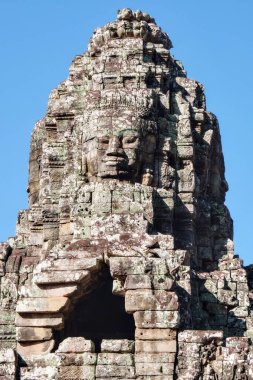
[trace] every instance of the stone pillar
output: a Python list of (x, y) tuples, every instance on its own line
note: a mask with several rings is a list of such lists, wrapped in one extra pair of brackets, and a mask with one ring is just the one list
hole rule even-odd
[(148, 379), (152, 376), (156, 376), (155, 378), (161, 380), (172, 380), (174, 371), (177, 348), (177, 328), (179, 324), (178, 301), (176, 293), (172, 291), (173, 281), (167, 276), (161, 261), (153, 263), (152, 273), (145, 275), (128, 275), (125, 284), (126, 291), (125, 300), (126, 311), (134, 315), (136, 328), (135, 335), (135, 366), (137, 379)]
[(134, 352), (134, 342), (126, 339), (120, 340), (103, 340), (101, 346), (101, 353), (98, 354), (98, 357), (96, 369), (96, 380), (102, 380), (106, 378), (108, 380), (114, 380), (115, 378), (128, 379), (135, 379)]

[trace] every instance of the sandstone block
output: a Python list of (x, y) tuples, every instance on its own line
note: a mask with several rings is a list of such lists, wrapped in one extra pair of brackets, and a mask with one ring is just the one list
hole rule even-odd
[(16, 355), (14, 350), (10, 349), (3, 349), (1, 350), (0, 351), (0, 364), (5, 363), (15, 363), (16, 361)]
[(18, 314), (17, 313), (15, 322), (16, 326), (21, 327), (52, 327), (58, 329), (59, 329), (64, 326), (63, 325), (63, 314), (59, 313), (59, 314), (28, 314), (22, 314), (22, 316)]
[(19, 354), (23, 357), (34, 355), (43, 354), (47, 354), (51, 352), (54, 346), (54, 340), (50, 340), (48, 341), (32, 343), (20, 342), (17, 345), (17, 350)]
[(4, 364), (0, 364), (0, 376), (11, 376), (12, 374), (13, 378), (14, 380), (15, 378), (16, 370), (16, 366), (12, 363), (8, 364), (10, 363), (2, 363)]
[(96, 378), (102, 377), (106, 378), (109, 377), (113, 377), (127, 379), (131, 379), (135, 378), (135, 368), (131, 366), (127, 366), (107, 365), (97, 365), (96, 368)]
[(94, 258), (73, 259), (68, 259), (62, 258), (64, 259), (59, 259), (52, 261), (45, 261), (41, 264), (41, 268), (42, 272), (45, 271), (51, 271), (49, 270), (56, 271), (60, 271), (89, 270), (96, 270), (100, 268), (101, 264), (101, 260)]
[(176, 353), (165, 353), (161, 352), (157, 353), (140, 352), (136, 352), (135, 355), (135, 363), (174, 363), (175, 361)]
[(135, 257), (131, 258), (129, 257), (125, 258), (119, 257), (111, 257), (109, 260), (110, 270), (113, 277), (115, 277), (127, 275), (140, 275), (144, 274), (146, 265), (145, 261), (141, 258), (137, 258)]
[(241, 307), (237, 307), (230, 310), (230, 314), (231, 312), (235, 317), (244, 318), (248, 317), (249, 311), (247, 306), (243, 306)]
[(127, 312), (132, 312), (142, 310), (169, 310), (173, 311), (178, 310), (178, 299), (177, 295), (173, 292), (169, 292), (162, 290), (158, 290), (154, 291), (146, 289), (145, 290), (139, 289), (141, 290), (127, 290), (125, 298), (125, 307)]
[(36, 273), (34, 276), (34, 282), (37, 284), (41, 285), (46, 284), (44, 285), (57, 284), (79, 283), (82, 281), (87, 280), (88, 281), (90, 277), (90, 272), (88, 271), (77, 271), (79, 270), (71, 271), (67, 270), (65, 271), (55, 270), (55, 271)]
[(218, 297), (217, 297), (220, 303), (231, 306), (237, 306), (239, 302), (238, 301), (236, 294), (236, 291), (220, 289), (218, 291)]
[(179, 346), (179, 350), (178, 357), (182, 357), (183, 363), (185, 363), (185, 358), (186, 358), (191, 361), (192, 358), (196, 359), (196, 361), (199, 360), (200, 354), (200, 350), (201, 344), (198, 342), (199, 343), (180, 342), (178, 346)]
[(210, 341), (208, 340), (213, 340), (217, 342), (219, 342), (223, 340), (223, 331), (221, 330), (204, 330), (206, 331), (198, 330), (183, 330), (185, 331), (180, 331), (178, 334), (178, 341), (181, 342), (196, 343), (200, 343), (205, 344), (203, 343)]
[(134, 341), (123, 339), (116, 339), (114, 340), (102, 340), (101, 347), (101, 351), (102, 353), (106, 352), (111, 353), (115, 352), (118, 353), (120, 352), (125, 353), (133, 353), (134, 351)]
[(174, 367), (174, 363), (136, 363), (136, 375), (139, 376), (154, 376), (169, 375), (173, 375)]
[(234, 347), (241, 348), (248, 347), (249, 343), (249, 338), (247, 337), (230, 337), (226, 338), (226, 346), (229, 347)]
[(135, 331), (135, 339), (138, 340), (175, 340), (177, 335), (177, 330), (169, 329), (158, 329), (154, 328), (146, 329), (137, 328)]
[(11, 310), (1, 310), (0, 317), (0, 325), (6, 325), (10, 324), (9, 325), (14, 323), (15, 317), (15, 313)]
[(34, 355), (27, 357), (26, 356), (25, 362), (26, 360), (26, 365), (29, 367), (54, 367), (59, 367), (61, 363), (61, 358), (57, 355), (54, 353), (49, 353), (47, 354), (38, 355)]
[(243, 284), (247, 286), (247, 277), (245, 269), (241, 268), (236, 270), (231, 270), (231, 280), (234, 281), (238, 282), (238, 286), (241, 286), (239, 285)]
[(16, 336), (15, 325), (11, 324), (12, 325), (0, 325), (0, 337), (6, 336), (5, 337), (9, 340), (15, 340)]
[(137, 328), (167, 328), (177, 328), (179, 324), (180, 319), (179, 312), (177, 311), (138, 311), (134, 313), (134, 315), (135, 323)]
[(98, 356), (97, 364), (100, 365), (113, 365), (126, 366), (130, 366), (134, 365), (134, 358), (133, 354), (127, 353), (99, 353)]
[(78, 366), (95, 365), (97, 362), (97, 353), (86, 352), (82, 353), (61, 353), (57, 352), (57, 356), (60, 361), (61, 366)]
[(32, 327), (17, 327), (17, 339), (19, 342), (28, 341), (39, 341), (50, 340), (52, 337), (52, 329), (48, 328)]
[(87, 365), (83, 366), (71, 366), (63, 367), (65, 366), (60, 367), (59, 372), (59, 374), (57, 378), (59, 380), (95, 380), (95, 366), (92, 366)]
[(94, 343), (90, 340), (86, 340), (85, 338), (79, 337), (75, 337), (71, 338), (68, 338), (63, 341), (59, 346), (57, 353), (77, 353), (90, 352), (94, 352), (95, 348)]
[(165, 275), (156, 275), (152, 276), (152, 289), (159, 290), (159, 289), (168, 290), (168, 291), (173, 289), (174, 285), (174, 280), (169, 277)]
[(24, 297), (33, 298), (62, 297), (66, 297), (70, 295), (76, 291), (77, 289), (77, 285), (67, 286), (55, 284), (56, 285), (46, 286), (40, 287), (35, 284), (34, 285), (30, 287), (28, 286), (24, 286), (20, 287), (19, 292), (21, 298), (26, 298)]
[(152, 273), (155, 275), (167, 275), (169, 272), (169, 267), (166, 259), (154, 258), (130, 257), (110, 257), (109, 260), (110, 270), (113, 277), (128, 275), (143, 275), (147, 271), (152, 269)]
[(177, 349), (177, 344), (176, 340), (168, 340), (170, 341), (162, 340), (160, 341), (136, 340), (135, 345), (135, 352), (137, 353), (141, 352), (156, 353), (164, 352), (169, 353), (175, 353)]
[(16, 309), (18, 313), (54, 313), (59, 312), (66, 308), (69, 304), (70, 300), (66, 297), (53, 297), (49, 298), (28, 298), (21, 300), (18, 301)]
[(57, 373), (57, 369), (58, 368), (49, 366), (47, 367), (37, 367), (29, 368), (31, 367), (25, 368), (21, 368), (21, 379), (24, 380), (52, 380), (56, 379)]
[(124, 287), (126, 290), (135, 289), (151, 289), (152, 284), (151, 283), (151, 277), (148, 275), (128, 275), (125, 282)]
[(242, 265), (242, 260), (238, 259), (239, 258), (236, 258), (225, 261), (225, 260), (219, 263), (219, 268), (221, 271), (226, 270), (230, 270), (241, 269)]
[[(0, 380), (15, 380), (15, 375), (3, 375), (5, 376), (0, 376)], [(40, 380), (44, 380), (46, 379), (42, 379)]]

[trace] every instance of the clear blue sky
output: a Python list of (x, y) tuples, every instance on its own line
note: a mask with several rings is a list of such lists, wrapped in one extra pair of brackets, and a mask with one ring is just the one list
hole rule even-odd
[(1, 58), (0, 62), (1, 82), (0, 100), (1, 109), (0, 168), (1, 177), (0, 196), (0, 242), (15, 234), (15, 226), (18, 209), (27, 208), (27, 196), (26, 192), (28, 165), (29, 142), (31, 131), (35, 122), (45, 114), (49, 92), (67, 77), (69, 64), (74, 56), (84, 52), (93, 29), (115, 19), (117, 9), (127, 7), (149, 12), (169, 35), (174, 45), (173, 55), (182, 61), (190, 78), (196, 79), (205, 85), (208, 109), (217, 115), (220, 122), (226, 167), (226, 176), (230, 186), (226, 202), (234, 219), (235, 241), (235, 252), (244, 259), (245, 264), (253, 262), (253, 250), (251, 240), (253, 207), (252, 196), (253, 178), (252, 174), (253, 132), (252, 124), (253, 80), (252, 70), (253, 66), (253, 0), (134, 0), (87, 0), (0, 0), (0, 38)]

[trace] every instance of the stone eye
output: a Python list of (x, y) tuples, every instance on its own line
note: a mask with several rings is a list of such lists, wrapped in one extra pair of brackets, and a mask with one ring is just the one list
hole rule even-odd
[(104, 144), (108, 144), (109, 142), (109, 137), (100, 137), (99, 139), (99, 143)]
[(123, 138), (123, 143), (128, 144), (130, 144), (136, 142), (138, 138), (138, 136), (127, 136)]

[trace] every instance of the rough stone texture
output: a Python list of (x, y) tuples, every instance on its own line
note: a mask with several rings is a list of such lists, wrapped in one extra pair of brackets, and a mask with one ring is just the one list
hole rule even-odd
[[(17, 222), (17, 236), (0, 245), (0, 380), (16, 379), (18, 373), (21, 380), (66, 379), (138, 379), (167, 380), (174, 379), (253, 380), (253, 265), (246, 268), (233, 251), (233, 223), (224, 202), (227, 187), (218, 121), (215, 116), (206, 110), (203, 86), (195, 80), (188, 79), (181, 63), (170, 54), (171, 41), (148, 14), (124, 9), (119, 11), (117, 20), (95, 30), (86, 52), (74, 58), (67, 79), (51, 92), (46, 116), (36, 124), (32, 134), (29, 167), (29, 209), (20, 211)], [(107, 266), (113, 279), (112, 293), (125, 298), (125, 311), (133, 315), (135, 323), (135, 342), (128, 339), (103, 339), (100, 353), (94, 352), (94, 344), (86, 337), (70, 336), (62, 342), (57, 342), (57, 333), (64, 331), (64, 325), (79, 299), (87, 297), (103, 282), (103, 272)]]
[(89, 340), (85, 340), (84, 338), (80, 337), (76, 338), (68, 338), (63, 341), (59, 346), (59, 347), (57, 351), (59, 353), (76, 353), (89, 352), (93, 352), (94, 350), (94, 344), (93, 342)]

